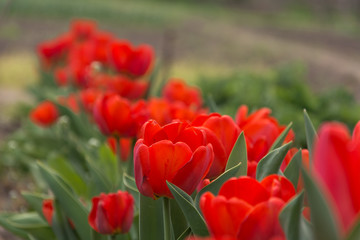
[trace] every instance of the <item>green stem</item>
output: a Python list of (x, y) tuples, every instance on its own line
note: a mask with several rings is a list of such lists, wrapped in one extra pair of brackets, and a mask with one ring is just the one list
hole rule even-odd
[(116, 136), (115, 139), (116, 143), (115, 146), (116, 146), (115, 148), (118, 161), (117, 160), (119, 175), (120, 179), (119, 180), (119, 186), (121, 190), (124, 190), (123, 177), (124, 170), (123, 167), (124, 167), (122, 163), (121, 156), (120, 139), (120, 137)]
[(170, 202), (168, 198), (164, 197), (163, 200), (163, 213), (164, 231), (164, 239), (166, 240), (170, 240), (171, 238), (171, 223), (170, 206)]

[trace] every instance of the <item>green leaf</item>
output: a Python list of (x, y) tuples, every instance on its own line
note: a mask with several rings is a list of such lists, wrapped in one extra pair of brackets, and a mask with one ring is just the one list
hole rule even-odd
[(291, 121), (278, 137), (273, 144), (270, 149), (269, 152), (275, 149), (281, 147), (286, 137), (291, 129), (292, 125), (292, 123)]
[(159, 240), (163, 239), (163, 226), (164, 228), (163, 222), (162, 203), (161, 199), (155, 200), (140, 194), (140, 199), (139, 228), (140, 240), (150, 240), (159, 239)]
[(247, 150), (246, 143), (244, 135), (244, 133), (242, 132), (235, 143), (233, 148), (230, 154), (225, 170), (226, 171), (234, 167), (240, 163), (241, 163), (239, 171), (237, 172), (235, 176), (237, 177), (242, 176), (246, 176), (247, 174)]
[(64, 158), (58, 157), (56, 158), (50, 159), (48, 162), (49, 166), (55, 170), (61, 177), (68, 182), (77, 194), (85, 197), (88, 193), (88, 189), (86, 184), (83, 180), (68, 162)]
[(123, 181), (126, 188), (132, 195), (134, 197), (137, 208), (141, 207), (140, 206), (140, 202), (139, 195), (140, 194), (136, 185), (135, 179), (127, 174), (125, 172), (123, 176)]
[(360, 239), (360, 218), (358, 218), (357, 221), (349, 232), (347, 237), (346, 240), (356, 240)]
[(40, 215), (38, 216), (42, 216), (44, 220), (46, 220), (43, 215), (42, 208), (42, 204), (44, 199), (48, 199), (51, 197), (41, 194), (37, 194), (26, 192), (22, 192), (22, 195), (30, 206)]
[(48, 225), (37, 213), (33, 212), (29, 212), (27, 213), (18, 214), (4, 215), (0, 215), (0, 224), (5, 228), (21, 237), (27, 239), (29, 234), (38, 240), (42, 240), (55, 239), (55, 237), (51, 229)]
[(177, 239), (189, 226), (189, 225), (184, 214), (183, 214), (182, 210), (178, 204), (175, 199), (170, 199), (171, 218), (174, 234), (175, 239)]
[(179, 240), (183, 240), (189, 236), (192, 232), (190, 227), (189, 227), (176, 239)]
[(64, 214), (58, 203), (54, 200), (54, 211), (52, 219), (52, 226), (51, 226), (58, 240), (77, 240), (76, 236), (71, 228), (69, 221)]
[(293, 157), (290, 162), (286, 168), (284, 172), (284, 174), (293, 184), (296, 190), (297, 187), (300, 173), (300, 172), (302, 160), (302, 150), (300, 149)]
[(65, 184), (65, 181), (56, 173), (41, 163), (38, 163), (39, 168), (42, 175), (44, 179), (47, 183), (54, 194), (64, 212), (73, 222), (79, 235), (82, 240), (87, 240), (91, 239), (91, 229), (88, 223), (88, 216), (89, 212), (74, 194), (70, 192), (68, 188)]
[(214, 180), (209, 184), (201, 189), (196, 196), (195, 201), (195, 205), (198, 210), (200, 210), (199, 203), (201, 195), (208, 191), (214, 194), (215, 195), (217, 195), (221, 187), (226, 181), (232, 177), (235, 177), (237, 173), (238, 173), (241, 166), (241, 163), (239, 163), (239, 164), (229, 169), (222, 174)]
[(214, 100), (213, 96), (210, 94), (208, 95), (207, 96), (207, 104), (209, 107), (210, 108), (210, 112), (219, 112), (219, 109)]
[(309, 158), (310, 162), (311, 162), (313, 151), (314, 141), (316, 140), (317, 136), (317, 134), (312, 122), (306, 110), (304, 108), (304, 113), (305, 129), (307, 145), (307, 148), (309, 152)]
[(267, 176), (271, 174), (277, 174), (279, 171), (281, 164), (285, 157), (292, 143), (293, 142), (290, 142), (270, 152), (264, 157), (260, 160), (257, 166), (256, 173), (256, 178), (259, 182), (260, 181)]
[(113, 189), (116, 189), (120, 180), (122, 180), (123, 179), (118, 179), (119, 173), (119, 163), (118, 159), (107, 144), (103, 144), (99, 149), (99, 156), (96, 162), (99, 170), (101, 171), (103, 176), (107, 177), (107, 181), (114, 184)]
[(181, 209), (187, 220), (193, 233), (198, 236), (208, 236), (209, 234), (205, 221), (200, 213), (195, 206), (193, 201), (191, 197), (186, 193), (182, 190), (173, 184), (167, 181), (167, 185)]
[(311, 218), (313, 225), (315, 239), (339, 240), (340, 236), (338, 228), (338, 224), (336, 222), (329, 206), (323, 194), (320, 189), (306, 170), (302, 168), (302, 175), (304, 180), (305, 188), (307, 193), (307, 197), (311, 211)]
[(279, 218), (281, 224), (285, 233), (286, 237), (286, 239), (291, 240), (301, 240), (300, 231), (302, 215), (302, 210), (304, 194), (302, 191), (302, 193), (298, 195), (290, 201), (287, 204), (282, 210), (280, 213)]

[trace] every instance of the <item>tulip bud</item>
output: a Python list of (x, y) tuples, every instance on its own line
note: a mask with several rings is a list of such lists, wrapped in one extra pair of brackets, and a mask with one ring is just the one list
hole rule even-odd
[(90, 226), (96, 231), (102, 234), (110, 234), (127, 233), (130, 229), (133, 220), (134, 206), (134, 200), (132, 196), (127, 192), (118, 191), (117, 193), (104, 194), (103, 192), (100, 196), (94, 197), (92, 200), (93, 205), (88, 219)]

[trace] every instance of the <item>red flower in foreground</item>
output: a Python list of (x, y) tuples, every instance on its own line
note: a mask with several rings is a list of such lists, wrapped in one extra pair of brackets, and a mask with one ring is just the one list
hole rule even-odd
[(313, 169), (317, 177), (325, 189), (327, 196), (336, 215), (343, 233), (349, 231), (358, 217), (360, 212), (360, 180), (359, 176), (360, 162), (360, 122), (358, 122), (351, 137), (345, 125), (338, 123), (327, 123), (322, 126), (318, 133), (318, 139), (315, 145), (314, 152)]
[(53, 200), (51, 199), (44, 199), (42, 205), (42, 212), (49, 225), (51, 226), (52, 224), (53, 210), (54, 212), (53, 205)]
[(51, 125), (57, 120), (59, 115), (56, 107), (52, 102), (48, 101), (43, 101), (45, 102), (40, 103), (36, 108), (32, 110), (30, 114), (30, 118), (34, 123), (44, 127), (47, 127)]
[(283, 177), (276, 175), (270, 175), (259, 182), (252, 178), (247, 177), (233, 178), (224, 183), (219, 192), (218, 196), (214, 196), (211, 192), (207, 192), (201, 196), (200, 203), (200, 207), (212, 236), (217, 238), (226, 237), (231, 237), (239, 239), (286, 239), (278, 219), (278, 215), (284, 205), (289, 199), (295, 195), (295, 190), (290, 181)]
[[(248, 159), (248, 176), (254, 177), (256, 172), (257, 163), (268, 153), (272, 145), (285, 128), (287, 126), (281, 126), (276, 119), (270, 116), (271, 110), (267, 108), (262, 108), (256, 111), (248, 116), (248, 110), (247, 106), (243, 105), (239, 107), (236, 116), (236, 123), (244, 133), (246, 139)], [(289, 142), (294, 139), (294, 135), (292, 131), (290, 131), (285, 140), (285, 142)]]
[(162, 196), (171, 198), (173, 197), (165, 182), (167, 181), (171, 182), (189, 194), (193, 192), (197, 186), (204, 178), (208, 172), (213, 161), (213, 152), (211, 144), (204, 145), (204, 134), (202, 130), (190, 126), (185, 122), (176, 122), (160, 127), (155, 121), (151, 120), (144, 124), (142, 131), (142, 136), (137, 142), (134, 149), (134, 162), (135, 178), (137, 186), (141, 194), (155, 199)]
[(94, 118), (96, 122), (103, 134), (108, 135), (114, 135), (126, 137), (135, 137), (144, 122), (148, 121), (148, 116), (146, 104), (142, 101), (132, 104), (126, 99), (123, 98), (116, 94), (110, 94), (98, 97), (95, 103), (93, 112)]
[(100, 196), (94, 197), (92, 200), (92, 208), (88, 218), (89, 223), (92, 228), (98, 232), (102, 234), (108, 234), (127, 233), (130, 229), (132, 224), (134, 211), (134, 200), (131, 194), (127, 192), (118, 191), (117, 193), (104, 194), (103, 192)]

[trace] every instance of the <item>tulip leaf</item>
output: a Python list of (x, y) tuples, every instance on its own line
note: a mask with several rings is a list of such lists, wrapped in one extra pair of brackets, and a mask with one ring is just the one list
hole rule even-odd
[(67, 217), (68, 217), (72, 220), (79, 235), (82, 240), (87, 240), (91, 239), (91, 231), (90, 227), (88, 223), (88, 216), (89, 212), (79, 200), (69, 189), (66, 185), (66, 183), (58, 174), (41, 163), (38, 163), (39, 168), (42, 175), (44, 179), (47, 183), (54, 194), (60, 205)]
[(65, 106), (60, 104), (55, 101), (54, 102), (54, 103), (58, 109), (61, 115), (65, 115), (68, 117), (70, 124), (72, 130), (79, 136), (83, 136), (86, 131), (83, 123), (80, 119), (72, 110)]
[(214, 180), (209, 184), (201, 189), (196, 196), (195, 201), (195, 205), (198, 210), (200, 210), (199, 204), (201, 195), (208, 191), (214, 194), (215, 195), (217, 195), (221, 187), (226, 181), (232, 177), (235, 177), (237, 173), (238, 173), (241, 166), (241, 163), (239, 163), (239, 164), (229, 169), (222, 174)]
[(35, 194), (27, 192), (22, 192), (22, 195), (30, 206), (40, 215), (38, 216), (42, 216), (45, 221), (44, 215), (43, 217), (42, 204), (44, 199), (48, 199), (51, 197), (41, 194)]
[(239, 171), (237, 172), (235, 176), (237, 177), (242, 176), (246, 176), (247, 174), (247, 150), (246, 143), (244, 135), (244, 133), (242, 132), (235, 143), (233, 148), (231, 152), (226, 166), (225, 171), (241, 163)]
[(159, 239), (159, 240), (163, 239), (163, 220), (162, 207), (162, 203), (161, 199), (155, 200), (151, 198), (144, 196), (141, 193), (140, 196), (139, 231), (139, 240), (148, 240)]
[(84, 181), (69, 163), (69, 162), (64, 159), (64, 158), (59, 157), (57, 158), (53, 158), (48, 161), (48, 165), (52, 168), (65, 180), (69, 183), (71, 183), (71, 186), (77, 194), (83, 196), (87, 196), (87, 191), (88, 189), (86, 184)]
[(55, 237), (51, 229), (48, 225), (37, 213), (33, 212), (26, 212), (28, 213), (14, 214), (4, 214), (0, 216), (0, 225), (1, 225), (8, 230), (21, 237), (27, 239), (31, 239), (27, 236), (31, 236), (38, 240), (42, 240), (55, 239)]
[(305, 129), (307, 145), (307, 148), (309, 152), (309, 156), (310, 162), (311, 162), (313, 151), (314, 141), (316, 140), (317, 136), (317, 134), (313, 124), (306, 110), (304, 108), (304, 115)]
[(335, 220), (328, 203), (325, 198), (321, 190), (317, 185), (314, 180), (304, 168), (302, 168), (302, 174), (304, 181), (306, 191), (311, 213), (311, 218), (313, 225), (315, 239), (319, 239), (336, 240), (340, 239), (339, 231)]
[(209, 234), (205, 221), (200, 213), (197, 209), (194, 204), (194, 202), (190, 196), (185, 192), (184, 191), (173, 184), (169, 182), (167, 182), (169, 189), (173, 195), (178, 204), (182, 210), (184, 215), (188, 222), (193, 233), (198, 236), (208, 236)]
[(175, 199), (170, 199), (170, 207), (171, 211), (170, 212), (171, 216), (171, 220), (173, 228), (175, 240), (176, 239), (189, 227), (189, 225), (179, 205), (176, 201)]
[(209, 106), (210, 110), (210, 112), (219, 112), (219, 109), (215, 101), (214, 100), (213, 96), (210, 94), (208, 94), (207, 97), (207, 105)]
[(277, 174), (279, 171), (281, 165), (292, 143), (293, 142), (290, 142), (270, 152), (264, 157), (260, 160), (257, 166), (256, 173), (256, 178), (259, 182), (260, 181), (267, 176), (271, 174)]
[(280, 213), (279, 218), (281, 224), (285, 233), (286, 237), (286, 239), (291, 240), (300, 240), (301, 236), (300, 235), (301, 233), (300, 226), (301, 228), (302, 210), (304, 194), (302, 191), (302, 193), (293, 198), (292, 200), (288, 202), (286, 206), (284, 207)]
[(269, 151), (269, 152), (275, 149), (281, 147), (286, 137), (291, 129), (292, 125), (292, 122), (290, 122), (287, 126), (277, 138), (273, 144), (272, 145)]
[(185, 237), (188, 237), (192, 232), (190, 227), (189, 227), (176, 239), (179, 240), (183, 240), (187, 238)]
[(290, 162), (286, 168), (284, 172), (284, 174), (293, 184), (295, 189), (297, 188), (300, 172), (302, 160), (302, 150), (300, 149), (293, 157)]
[(59, 205), (55, 200), (54, 203), (54, 210), (52, 220), (52, 226), (51, 226), (58, 240), (77, 240), (77, 238), (70, 226), (69, 219), (67, 219)]
[(350, 230), (348, 235), (346, 239), (347, 240), (356, 240), (360, 239), (360, 217), (358, 217), (358, 218), (351, 230)]
[(138, 189), (136, 185), (135, 179), (124, 172), (123, 179), (124, 184), (127, 189), (131, 194), (133, 196), (137, 207), (139, 208), (140, 204), (139, 193)]

